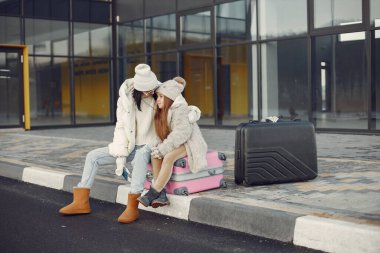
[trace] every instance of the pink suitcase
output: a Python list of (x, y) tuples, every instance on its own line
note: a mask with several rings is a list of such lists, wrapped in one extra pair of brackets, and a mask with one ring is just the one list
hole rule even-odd
[[(223, 187), (224, 189), (227, 185), (223, 178), (223, 174), (216, 175), (185, 181), (169, 181), (165, 188), (168, 194), (182, 195), (189, 195), (189, 194), (203, 191)], [(149, 189), (151, 184), (150, 180), (146, 180), (144, 184), (144, 189)]]
[[(189, 168), (188, 163), (188, 158), (186, 157), (180, 159), (175, 162), (173, 168), (173, 172), (172, 176), (170, 180), (166, 186), (166, 190), (169, 194), (184, 195), (189, 195), (189, 194), (216, 188), (225, 187), (227, 185), (223, 178), (223, 174), (224, 170), (223, 166), (226, 159), (226, 157), (223, 153), (212, 150), (207, 151), (207, 158), (208, 166), (204, 169), (196, 173), (192, 173)], [(151, 183), (151, 173), (148, 173), (147, 180), (145, 181), (144, 188), (149, 190)], [(151, 164), (149, 164), (148, 168), (151, 172)]]

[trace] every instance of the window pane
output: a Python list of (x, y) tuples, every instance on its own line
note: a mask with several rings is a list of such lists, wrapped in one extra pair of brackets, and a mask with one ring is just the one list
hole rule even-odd
[(380, 27), (380, 1), (378, 0), (371, 0), (370, 5), (371, 21), (371, 25), (376, 27)]
[(187, 44), (200, 43), (204, 43), (211, 42), (211, 21), (210, 17), (211, 13), (210, 11), (207, 11), (184, 16), (181, 16), (181, 31), (182, 45)]
[(163, 82), (173, 78), (176, 76), (176, 67), (177, 63), (176, 58), (176, 53), (167, 53), (163, 54), (153, 55), (151, 57), (151, 66), (159, 81)]
[(79, 124), (93, 123), (110, 122), (110, 104), (109, 100), (110, 72), (110, 63), (107, 59), (101, 60), (94, 60), (80, 59), (76, 58), (74, 67), (75, 87), (75, 112), (76, 122)]
[(362, 23), (362, 0), (314, 0), (314, 24), (315, 28), (344, 25), (349, 25), (355, 23)]
[(1, 16), (0, 17), (0, 44), (20, 44), (20, 18)]
[(253, 0), (246, 4), (246, 0), (242, 0), (234, 2), (217, 5), (216, 13), (217, 27), (217, 43), (231, 43), (240, 41), (251, 40), (256, 40), (256, 0)]
[(145, 52), (144, 47), (144, 22), (143, 20), (139, 20), (137, 21), (129, 22), (122, 25), (119, 25), (119, 44), (120, 46), (119, 51), (119, 55), (122, 56), (126, 56), (132, 54), (140, 54)]
[(31, 126), (58, 125), (70, 124), (70, 83), (68, 58), (48, 57), (29, 57), (30, 75), (30, 102)]
[(170, 15), (166, 15), (147, 19), (147, 37), (148, 49), (152, 52), (156, 51), (172, 49), (176, 49), (176, 26), (175, 13)]
[(25, 24), (26, 44), (28, 44), (29, 54), (56, 55), (68, 55), (68, 39), (69, 35), (68, 26), (68, 22), (64, 21), (41, 20), (37, 19), (26, 19)]
[(262, 45), (262, 59), (261, 63), (262, 71), (262, 113), (263, 117), (272, 116), (276, 116), (288, 119), (299, 119), (308, 120), (308, 107), (310, 99), (308, 89), (307, 62), (307, 43), (306, 39), (299, 39), (295, 40), (288, 40), (266, 43)]
[(21, 11), (21, 7), (20, 0), (9, 0), (5, 1), (0, 1), (0, 14), (9, 15), (20, 15)]
[(380, 30), (376, 30), (375, 32), (374, 30), (375, 36), (375, 38), (373, 42), (374, 48), (374, 58), (373, 79), (373, 86), (375, 89), (375, 91), (372, 96), (373, 104), (374, 117), (376, 129), (380, 129), (380, 75), (379, 71), (375, 71), (380, 69)]
[(214, 90), (213, 67), (213, 49), (203, 49), (205, 50), (190, 51), (183, 53), (182, 72), (187, 84), (183, 94), (190, 105), (194, 105), (200, 108), (202, 115), (201, 119), (197, 122), (201, 125), (215, 125), (214, 114)]
[(74, 23), (74, 54), (77, 56), (97, 56), (95, 57), (103, 56), (107, 57), (110, 56), (111, 48), (111, 30), (110, 26), (102, 25), (98, 24), (80, 23)]
[(27, 0), (29, 1), (24, 1), (24, 12), (26, 17), (44, 18), (57, 19), (61, 19), (68, 20), (69, 16), (69, 0)]
[[(257, 68), (256, 51), (256, 46), (246, 45), (242, 45), (238, 46), (224, 47), (220, 49), (220, 55), (218, 59), (218, 106), (219, 114), (224, 125), (237, 125), (242, 122), (247, 122), (253, 119), (252, 90), (252, 83), (250, 70), (252, 69), (251, 64), (255, 69)], [(256, 105), (255, 108), (257, 110)]]
[(21, 50), (10, 51), (11, 52), (6, 51), (0, 51), (0, 115), (0, 127), (5, 126), (20, 126), (21, 123), (20, 116), (22, 112), (21, 108), (23, 96), (22, 95), (22, 70), (20, 58)]
[(353, 34), (343, 34), (318, 37), (315, 39), (314, 78), (313, 83), (314, 103), (314, 117), (316, 121), (316, 127), (321, 128), (338, 128), (361, 129), (368, 129), (368, 123), (367, 119), (368, 107), (366, 78), (366, 66), (365, 41), (361, 34), (355, 33)]
[(133, 78), (135, 74), (135, 70), (134, 72), (136, 66), (141, 63), (146, 63), (145, 55), (140, 57), (130, 57), (127, 59), (122, 59), (119, 61), (120, 65), (119, 69), (124, 70), (123, 75), (121, 75), (121, 83), (119, 84), (120, 86), (125, 79)]
[(259, 14), (260, 36), (262, 39), (278, 37), (291, 36), (302, 34), (306, 34), (307, 30), (307, 0), (259, 0)]

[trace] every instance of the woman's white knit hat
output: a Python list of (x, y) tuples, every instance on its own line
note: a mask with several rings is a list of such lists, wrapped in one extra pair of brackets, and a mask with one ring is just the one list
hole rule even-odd
[(159, 87), (156, 91), (156, 92), (160, 93), (174, 101), (178, 96), (180, 96), (184, 89), (186, 85), (186, 81), (182, 78), (180, 77), (176, 77), (172, 80), (169, 80), (165, 82), (161, 85)]
[(156, 76), (151, 70), (150, 66), (146, 64), (139, 64), (135, 67), (134, 84), (134, 88), (139, 91), (147, 91), (154, 90), (158, 85), (158, 81)]

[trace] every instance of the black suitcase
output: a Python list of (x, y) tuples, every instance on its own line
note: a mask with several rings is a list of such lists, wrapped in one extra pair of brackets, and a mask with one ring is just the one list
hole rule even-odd
[(258, 185), (291, 182), (308, 180), (316, 177), (318, 172), (317, 163), (316, 145), (314, 127), (310, 122), (302, 121), (255, 122), (241, 123), (236, 129), (235, 152), (235, 184)]

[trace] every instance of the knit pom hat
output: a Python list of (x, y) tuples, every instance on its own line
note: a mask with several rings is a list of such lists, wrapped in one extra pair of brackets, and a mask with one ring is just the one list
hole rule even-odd
[(134, 88), (139, 91), (147, 91), (154, 90), (158, 85), (158, 81), (156, 76), (151, 70), (150, 66), (146, 64), (139, 64), (135, 67), (134, 84)]
[[(180, 82), (173, 80), (169, 80), (165, 82), (161, 85), (159, 87), (156, 91), (156, 92), (160, 93), (174, 101), (178, 96), (180, 96), (185, 87), (186, 83), (184, 79), (182, 78), (180, 78), (184, 81), (180, 83)], [(178, 78), (177, 76), (175, 79)]]

